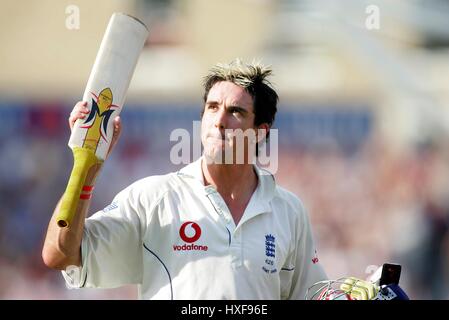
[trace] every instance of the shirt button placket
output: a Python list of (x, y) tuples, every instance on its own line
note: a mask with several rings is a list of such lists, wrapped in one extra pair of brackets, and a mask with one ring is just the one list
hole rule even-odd
[(216, 198), (219, 209), (222, 215), (226, 222), (226, 225), (231, 234), (231, 243), (229, 248), (231, 257), (232, 265), (234, 268), (241, 267), (243, 259), (242, 258), (242, 249), (241, 232), (238, 230), (236, 233), (236, 226), (233, 219), (228, 207), (221, 196), (217, 193)]
[(220, 194), (214, 189), (207, 189), (207, 194), (212, 204), (215, 208), (221, 219), (223, 219), (227, 229), (231, 234), (231, 241), (229, 249), (229, 253), (231, 257), (232, 265), (235, 268), (243, 266), (242, 240), (241, 232), (239, 229), (236, 233), (236, 227), (231, 214), (226, 204)]
[(243, 263), (242, 240), (241, 229), (239, 228), (239, 229), (234, 231), (233, 241), (232, 242), (230, 250), (231, 250), (232, 258), (232, 262), (235, 267), (241, 267)]

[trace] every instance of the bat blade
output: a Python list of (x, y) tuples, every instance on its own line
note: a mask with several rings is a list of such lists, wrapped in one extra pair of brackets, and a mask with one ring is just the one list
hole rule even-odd
[(83, 95), (83, 100), (88, 102), (87, 106), (90, 111), (86, 119), (78, 119), (75, 123), (68, 144), (72, 150), (74, 158), (74, 164), (56, 221), (60, 227), (66, 227), (70, 225), (77, 208), (82, 189), (88, 172), (92, 166), (105, 160), (113, 135), (113, 119), (120, 114), (131, 79), (141, 51), (148, 36), (148, 28), (136, 18), (120, 13), (115, 13), (111, 18), (102, 41)]

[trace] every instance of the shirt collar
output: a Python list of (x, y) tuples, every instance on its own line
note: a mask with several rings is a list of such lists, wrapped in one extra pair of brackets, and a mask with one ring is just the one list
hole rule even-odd
[(202, 160), (202, 156), (195, 161), (191, 163), (179, 170), (178, 174), (184, 175), (199, 181), (204, 187), (205, 184), (201, 166)]
[[(258, 185), (255, 191), (254, 196), (256, 195), (257, 203), (261, 204), (263, 203), (267, 204), (274, 197), (275, 187), (275, 180), (273, 175), (268, 171), (256, 165), (253, 166), (258, 177)], [(203, 157), (197, 158), (197, 160), (182, 168), (179, 172), (180, 174), (188, 176), (200, 182), (204, 188), (205, 184), (201, 165)]]

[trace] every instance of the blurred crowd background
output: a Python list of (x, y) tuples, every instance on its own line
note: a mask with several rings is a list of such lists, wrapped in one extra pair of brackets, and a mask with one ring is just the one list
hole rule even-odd
[(199, 119), (202, 103), (201, 81), (208, 69), (217, 62), (229, 62), (237, 56), (250, 61), (253, 57), (273, 67), (272, 83), (281, 97), (275, 126), (279, 131), (279, 167), (275, 175), (278, 183), (297, 194), (303, 201), (310, 215), (318, 248), (318, 255), (330, 278), (353, 275), (364, 279), (385, 262), (401, 263), (402, 267), (401, 285), (412, 299), (449, 299), (449, 0), (328, 1), (324, 0), (156, 0), (112, 1), (2, 0), (0, 12), (0, 237), (0, 299), (136, 299), (135, 288), (67, 290), (60, 272), (50, 270), (43, 265), (41, 251), (48, 221), (66, 185), (72, 166), (72, 156), (67, 144), (69, 133), (67, 119), (73, 106), (81, 97), (108, 21), (113, 12), (121, 11), (136, 16), (149, 26), (150, 34), (132, 80), (122, 116), (124, 131), (118, 146), (106, 163), (99, 178), (91, 207), (92, 212), (107, 206), (115, 194), (135, 180), (150, 175), (167, 173), (183, 166), (170, 163), (170, 132), (178, 127), (192, 131), (192, 122)]

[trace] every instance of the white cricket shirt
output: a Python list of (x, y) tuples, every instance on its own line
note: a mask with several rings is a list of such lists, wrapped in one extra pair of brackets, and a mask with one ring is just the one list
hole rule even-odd
[(308, 216), (300, 200), (292, 193), (276, 185), (273, 176), (255, 166), (258, 177), (258, 185), (237, 227), (223, 199), (214, 187), (204, 185), (200, 158), (177, 172), (161, 176), (153, 176), (137, 181), (119, 193), (108, 207), (86, 219), (84, 234), (82, 242), (82, 266), (62, 273), (71, 288), (88, 287), (109, 288), (129, 284), (138, 284), (139, 299), (303, 299), (307, 289), (315, 283), (327, 278), (317, 258)]

